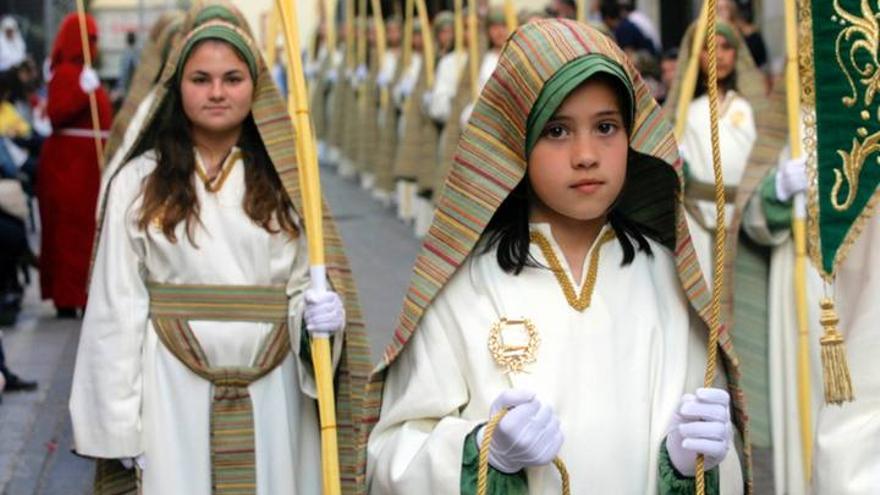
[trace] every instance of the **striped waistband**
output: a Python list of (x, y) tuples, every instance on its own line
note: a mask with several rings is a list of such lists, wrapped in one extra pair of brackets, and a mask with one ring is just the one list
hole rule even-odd
[(277, 322), (286, 320), (288, 307), (288, 298), (284, 286), (232, 286), (210, 285), (180, 285), (148, 283), (147, 287), (150, 295), (150, 313), (152, 317), (181, 318), (188, 320)]
[[(686, 183), (685, 188), (685, 197), (689, 199), (713, 202), (715, 201), (715, 184), (702, 182), (689, 179)], [(734, 203), (737, 190), (736, 186), (724, 186), (724, 192), (725, 202), (729, 204)]]
[[(53, 130), (53, 134), (72, 137), (91, 138), (95, 138), (95, 132), (93, 129), (79, 128), (65, 128)], [(110, 132), (102, 130), (97, 134), (103, 139), (109, 138)]]

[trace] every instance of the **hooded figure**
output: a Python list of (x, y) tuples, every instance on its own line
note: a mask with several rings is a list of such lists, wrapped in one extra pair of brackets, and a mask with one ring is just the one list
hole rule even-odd
[[(710, 416), (689, 411), (705, 371), (709, 294), (696, 262), (681, 202), (681, 166), (671, 128), (637, 72), (613, 41), (585, 25), (566, 20), (536, 20), (519, 28), (508, 40), (466, 126), (432, 224), (417, 261), (396, 332), (371, 380), (365, 417), (378, 419), (368, 427), (368, 481), (374, 493), (474, 493), (480, 443), (486, 441), (484, 424), (502, 408), (511, 407), (489, 444), (489, 493), (559, 494), (559, 476), (549, 463), (556, 454), (568, 465), (572, 493), (693, 493), (693, 454), (679, 436), (710, 423), (691, 420)], [(750, 490), (747, 424), (730, 337), (722, 327), (719, 342), (719, 387), (698, 391), (696, 402), (709, 401), (719, 448), (708, 460), (707, 493), (740, 493)], [(727, 402), (732, 395), (732, 419), (742, 436), (742, 462), (732, 446)], [(605, 148), (618, 150), (612, 160)]]
[[(51, 56), (52, 77), (48, 85), (47, 111), (54, 132), (44, 143), (41, 151), (37, 183), (42, 229), (40, 264), (40, 280), (43, 299), (52, 299), (61, 316), (74, 316), (78, 308), (86, 306), (86, 290), (90, 260), (95, 232), (95, 212), (100, 180), (99, 160), (96, 153), (88, 93), (84, 89), (93, 89), (96, 99), (101, 130), (109, 129), (112, 119), (111, 105), (105, 90), (98, 82), (95, 88), (88, 86), (97, 82), (92, 68), (85, 68), (79, 21), (76, 14), (70, 14), (63, 20), (55, 41)], [(86, 23), (92, 61), (97, 58), (97, 27), (93, 19), (87, 15)], [(89, 74), (93, 77), (92, 83), (83, 83)]]
[[(324, 216), (326, 268), (332, 293), (310, 293), (306, 233), (299, 216), (302, 209), (292, 125), (286, 107), (253, 41), (238, 11), (224, 3), (195, 6), (183, 26), (187, 35), (172, 48), (144, 126), (124, 164), (108, 182), (91, 287), (93, 296), (85, 313), (70, 402), (76, 452), (100, 459), (98, 493), (111, 493), (113, 483), (134, 482), (135, 472), (121, 467), (137, 463), (141, 494), (279, 493), (309, 494), (321, 491), (321, 453), (314, 378), (308, 349), (311, 330), (333, 333), (341, 478), (345, 492), (357, 492), (362, 481), (354, 441), (360, 420), (357, 415), (368, 350), (350, 272), (330, 215)], [(206, 148), (219, 134), (210, 130), (221, 122), (233, 123), (240, 134), (227, 152)]]
[(11, 16), (5, 16), (0, 23), (0, 71), (6, 71), (15, 67), (25, 60), (27, 55), (25, 43), (20, 31), (17, 21)]

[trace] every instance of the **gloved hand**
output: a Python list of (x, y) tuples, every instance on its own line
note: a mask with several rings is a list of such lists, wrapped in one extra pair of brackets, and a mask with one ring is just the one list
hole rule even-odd
[(93, 92), (100, 87), (100, 79), (96, 71), (91, 66), (84, 66), (79, 78), (79, 84), (82, 91), (88, 94)]
[[(490, 409), (490, 418), (503, 408), (510, 408), (509, 412), (499, 422), (494, 432), (489, 449), (489, 462), (495, 469), (507, 473), (514, 473), (526, 467), (549, 464), (557, 455), (563, 443), (563, 438), (558, 417), (549, 406), (536, 399), (534, 393), (519, 389), (512, 389), (502, 392), (493, 402)], [(478, 446), (482, 444), (485, 426), (478, 431), (477, 438)]]
[(775, 188), (777, 199), (782, 202), (787, 202), (796, 194), (805, 191), (807, 188), (808, 182), (806, 170), (806, 158), (789, 159), (780, 165), (777, 170), (775, 178)]
[(409, 77), (405, 77), (397, 86), (396, 91), (400, 91), (401, 99), (406, 99), (412, 92), (414, 88), (415, 84), (415, 78)]
[(135, 457), (123, 458), (119, 459), (125, 469), (131, 469), (137, 466), (142, 472), (145, 468), (146, 464), (146, 460), (144, 454), (140, 454)]
[(432, 105), (433, 99), (433, 93), (430, 89), (422, 93), (422, 98), (421, 102), (422, 108), (425, 114), (428, 114)]
[(473, 111), (474, 105), (473, 103), (468, 103), (463, 109), (460, 115), (460, 125), (463, 130), (466, 127)]
[(730, 397), (726, 390), (715, 388), (700, 388), (694, 394), (686, 394), (682, 397), (680, 405), (674, 414), (670, 426), (667, 431), (666, 446), (671, 461), (678, 472), (688, 477), (695, 476), (696, 458), (699, 453), (705, 455), (704, 468), (708, 470), (718, 466), (726, 456), (731, 445), (732, 427), (729, 411)]
[(357, 85), (363, 82), (368, 78), (369, 74), (368, 67), (364, 64), (360, 64), (357, 68), (354, 74), (354, 80)]
[(311, 333), (335, 334), (342, 331), (346, 322), (345, 310), (341, 298), (336, 292), (328, 291), (321, 291), (313, 289), (309, 289), (305, 291), (305, 308), (304, 317), (306, 325), (306, 329)]
[(393, 75), (390, 71), (386, 70), (380, 72), (377, 77), (377, 81), (376, 82), (379, 88), (385, 88), (389, 86), (392, 81)]
[(327, 71), (325, 75), (325, 79), (328, 83), (333, 84), (337, 83), (338, 77), (338, 69), (334, 67)]

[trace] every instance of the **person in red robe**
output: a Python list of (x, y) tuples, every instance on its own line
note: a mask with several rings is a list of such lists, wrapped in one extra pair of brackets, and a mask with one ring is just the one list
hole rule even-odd
[[(60, 317), (74, 317), (86, 304), (86, 289), (96, 225), (96, 207), (101, 173), (94, 138), (88, 93), (93, 91), (96, 97), (101, 130), (109, 129), (112, 119), (112, 108), (108, 97), (93, 68), (85, 66), (78, 16), (70, 13), (62, 22), (51, 53), (51, 78), (48, 85), (47, 111), (53, 128), (52, 134), (43, 145), (38, 173), (38, 196), (42, 226), (42, 235), (40, 263), (42, 297), (53, 301)], [(88, 15), (86, 21), (91, 59), (97, 58), (97, 24)]]

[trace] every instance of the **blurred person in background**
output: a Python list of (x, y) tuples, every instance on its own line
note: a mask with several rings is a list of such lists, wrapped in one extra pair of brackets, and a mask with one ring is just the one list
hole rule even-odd
[(137, 38), (135, 32), (131, 31), (126, 33), (126, 47), (123, 53), (120, 61), (119, 76), (113, 91), (113, 95), (112, 99), (115, 105), (121, 104), (131, 84), (133, 76), (137, 68), (139, 60), (139, 51), (137, 47)]
[(646, 51), (652, 55), (656, 55), (655, 47), (652, 41), (632, 22), (627, 18), (624, 11), (621, 7), (617, 0), (603, 0), (600, 6), (600, 12), (603, 24), (612, 32), (617, 43), (628, 55), (632, 56), (635, 52)]
[(6, 71), (20, 64), (26, 58), (26, 45), (21, 34), (17, 21), (11, 16), (5, 16), (0, 23), (0, 71)]
[[(54, 301), (58, 318), (75, 318), (86, 304), (86, 287), (93, 241), (95, 236), (95, 212), (100, 180), (99, 158), (96, 149), (90, 111), (89, 93), (94, 93), (97, 103), (101, 130), (109, 129), (112, 119), (112, 111), (109, 98), (94, 69), (85, 65), (77, 14), (70, 14), (62, 22), (53, 47), (51, 58), (51, 77), (48, 88), (48, 113), (54, 132), (44, 143), (38, 169), (38, 192), (42, 229), (40, 268), (42, 298)], [(86, 22), (92, 61), (98, 58), (98, 30), (94, 19), (87, 15)]]

